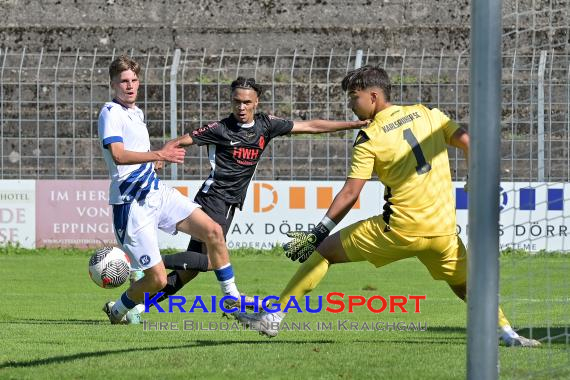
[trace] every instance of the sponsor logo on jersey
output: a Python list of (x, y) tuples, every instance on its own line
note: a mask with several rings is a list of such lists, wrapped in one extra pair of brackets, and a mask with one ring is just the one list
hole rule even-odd
[(233, 152), (233, 157), (239, 164), (251, 166), (249, 165), (255, 165), (258, 161), (260, 157), (262, 151), (257, 148), (234, 147)]

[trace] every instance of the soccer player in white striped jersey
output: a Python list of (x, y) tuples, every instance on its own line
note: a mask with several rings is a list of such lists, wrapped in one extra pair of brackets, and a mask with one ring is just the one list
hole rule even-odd
[(145, 271), (143, 277), (132, 283), (116, 302), (107, 302), (103, 308), (112, 324), (126, 323), (126, 313), (143, 302), (145, 293), (154, 294), (163, 288), (167, 282), (166, 271), (160, 255), (158, 240), (158, 228), (173, 235), (180, 231), (196, 237), (205, 242), (210, 260), (224, 295), (240, 298), (240, 294), (237, 288), (221, 227), (202, 211), (200, 206), (159, 180), (154, 169), (154, 163), (158, 160), (182, 164), (185, 156), (184, 148), (193, 142), (188, 135), (169, 141), (159, 150), (151, 151), (150, 140), (143, 113), (135, 104), (139, 86), (140, 64), (126, 56), (120, 56), (111, 63), (109, 68), (110, 84), (114, 94), (113, 100), (104, 105), (99, 115), (98, 130), (102, 145), (103, 155), (109, 170), (111, 181), (109, 193), (109, 202), (113, 208), (113, 222), (117, 241), (130, 257), (133, 268)]

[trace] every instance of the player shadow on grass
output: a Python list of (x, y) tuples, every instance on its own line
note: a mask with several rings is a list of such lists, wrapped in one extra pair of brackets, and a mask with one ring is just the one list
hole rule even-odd
[(295, 340), (287, 340), (271, 341), (267, 339), (259, 340), (246, 340), (226, 341), (198, 340), (192, 343), (173, 346), (134, 347), (113, 350), (109, 350), (90, 352), (84, 352), (68, 355), (63, 355), (34, 360), (22, 361), (9, 360), (0, 364), (0, 369), (9, 368), (20, 368), (33, 367), (45, 365), (58, 364), (96, 357), (101, 357), (109, 355), (129, 353), (138, 351), (143, 352), (171, 349), (184, 349), (217, 346), (239, 344), (251, 344), (255, 345), (264, 344), (276, 344), (273, 342), (297, 344), (333, 344), (339, 342), (332, 340), (305, 340), (301, 341)]
[(35, 325), (33, 324), (42, 325), (107, 325), (109, 324), (108, 320), (94, 319), (44, 319), (34, 318), (24, 319), (20, 318), (20, 319), (9, 320), (5, 321), (0, 321), (0, 324), (28, 324)]

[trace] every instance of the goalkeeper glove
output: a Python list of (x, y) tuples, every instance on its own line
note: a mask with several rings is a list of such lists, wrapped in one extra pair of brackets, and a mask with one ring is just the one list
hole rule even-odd
[(309, 232), (301, 231), (296, 231), (288, 232), (287, 234), (292, 240), (283, 245), (284, 250), (287, 257), (294, 261), (298, 260), (301, 263), (305, 262), (325, 238), (329, 235), (330, 231), (323, 223), (320, 223)]

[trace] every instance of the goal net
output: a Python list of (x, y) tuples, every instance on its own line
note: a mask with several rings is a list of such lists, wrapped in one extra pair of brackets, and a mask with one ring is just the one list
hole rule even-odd
[(503, 0), (503, 37), (501, 152), (500, 229), (500, 302), (507, 316), (519, 334), (539, 340), (543, 344), (540, 349), (530, 350), (499, 349), (499, 369), (501, 377), (525, 378), (529, 377), (562, 378), (570, 376), (570, 257), (570, 180), (570, 76), (568, 50), (570, 2), (541, 0)]

